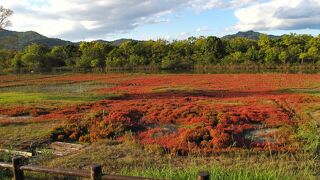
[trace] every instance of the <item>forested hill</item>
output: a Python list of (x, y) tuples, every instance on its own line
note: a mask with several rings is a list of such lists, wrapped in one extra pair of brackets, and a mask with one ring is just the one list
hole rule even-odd
[[(43, 45), (52, 48), (50, 47), (72, 44), (79, 44), (82, 42), (77, 42), (75, 43), (55, 38), (49, 38), (38, 33), (33, 31), (21, 32), (2, 30), (4, 31), (0, 31), (0, 43), (2, 46), (1, 48), (10, 49), (14, 49), (19, 50), (24, 49), (29, 45), (33, 43), (35, 43)], [(253, 31), (247, 31), (245, 32), (239, 32), (235, 34), (229, 35), (222, 37), (222, 39), (232, 39), (236, 38), (241, 37), (254, 40), (259, 40), (261, 33)], [(108, 43), (115, 46), (120, 46), (123, 42), (130, 41), (135, 41), (131, 39), (118, 39), (120, 40), (111, 41), (97, 40), (96, 42)], [(271, 39), (280, 38), (280, 36), (268, 35)]]
[(43, 45), (50, 47), (63, 45), (72, 44), (72, 42), (59, 39), (55, 38), (49, 38), (42, 35), (38, 33), (33, 31), (21, 32), (4, 30), (0, 31), (0, 43), (2, 47), (0, 48), (12, 49), (16, 49), (18, 50), (23, 49), (29, 45), (33, 43), (35, 43)]
[[(112, 41), (98, 40), (97, 40), (93, 42), (105, 43), (110, 44), (114, 46), (119, 46), (125, 42), (139, 42), (139, 41), (132, 39), (126, 39), (122, 38), (124, 39), (119, 39)], [(79, 44), (81, 43), (80, 41)]]
[[(241, 31), (235, 34), (229, 35), (225, 35), (227, 36), (222, 37), (222, 39), (232, 39), (241, 37), (244, 38), (255, 40), (259, 40), (259, 38), (261, 34), (261, 33), (253, 31), (249, 31), (241, 32)], [(269, 38), (274, 39), (280, 38), (282, 36), (269, 35), (268, 34)]]
[[(72, 44), (79, 44), (82, 42), (74, 42), (66, 41), (61, 39), (53, 38), (49, 38), (38, 33), (33, 31), (21, 32), (4, 30), (0, 31), (0, 43), (1, 47), (0, 48), (10, 49), (21, 50), (30, 45), (34, 43), (46, 46), (51, 48), (55, 46), (60, 46)], [(127, 41), (133, 41), (130, 39), (118, 39), (120, 40), (110, 41), (98, 40), (95, 42), (108, 43), (109, 43), (115, 46), (118, 46)]]

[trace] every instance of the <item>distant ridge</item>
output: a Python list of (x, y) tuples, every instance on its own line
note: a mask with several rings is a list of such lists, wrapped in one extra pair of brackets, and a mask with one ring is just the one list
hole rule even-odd
[(4, 48), (11, 49), (23, 49), (27, 46), (33, 43), (36, 43), (44, 45), (50, 47), (61, 45), (73, 44), (72, 43), (72, 42), (59, 39), (55, 38), (49, 38), (38, 33), (33, 31), (21, 32), (11, 31), (5, 30), (1, 30), (0, 33), (0, 43)]
[(126, 39), (122, 38), (124, 39), (120, 39), (112, 41), (98, 40), (94, 41), (97, 42), (108, 43), (114, 46), (119, 46), (123, 43), (129, 41), (138, 41), (136, 40), (130, 39)]
[[(36, 43), (44, 45), (50, 47), (62, 45), (75, 44), (80, 44), (80, 42), (76, 42), (66, 41), (61, 39), (55, 38), (49, 38), (38, 33), (33, 31), (21, 32), (12, 31), (6, 30), (1, 30), (0, 33), (0, 48), (13, 49), (20, 50), (33, 43)], [(247, 31), (245, 32), (239, 32), (235, 34), (229, 35), (222, 37), (222, 39), (231, 39), (239, 37), (242, 37), (254, 40), (258, 40), (261, 33), (253, 31)], [(117, 40), (112, 41), (98, 40), (94, 40), (97, 42), (108, 43), (114, 46), (119, 46), (123, 43), (129, 41), (136, 41), (138, 40), (130, 39), (119, 39)], [(271, 38), (279, 38), (282, 36), (267, 35)]]
[[(254, 40), (259, 40), (259, 37), (262, 33), (257, 32), (253, 31), (249, 31), (241, 32), (241, 31), (235, 34), (229, 35), (225, 35), (227, 36), (222, 37), (222, 39), (232, 39), (236, 38), (241, 37)], [(273, 39), (279, 38), (282, 36), (268, 35), (269, 37)]]

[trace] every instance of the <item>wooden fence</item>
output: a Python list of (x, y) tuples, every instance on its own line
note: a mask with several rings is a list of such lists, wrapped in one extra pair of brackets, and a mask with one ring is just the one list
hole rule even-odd
[[(42, 167), (31, 165), (24, 165), (24, 158), (20, 156), (19, 156), (12, 158), (12, 163), (6, 163), (0, 162), (0, 168), (11, 169), (13, 172), (13, 179), (16, 180), (24, 180), (25, 178), (24, 172), (34, 172), (65, 176), (70, 177), (90, 178), (90, 180), (152, 180), (151, 178), (137, 177), (126, 176), (108, 175), (103, 173), (102, 170), (102, 166), (100, 165), (93, 165), (90, 167), (90, 171), (71, 170), (59, 169), (54, 169)], [(209, 173), (207, 172), (200, 172), (197, 178), (197, 180), (209, 180)]]

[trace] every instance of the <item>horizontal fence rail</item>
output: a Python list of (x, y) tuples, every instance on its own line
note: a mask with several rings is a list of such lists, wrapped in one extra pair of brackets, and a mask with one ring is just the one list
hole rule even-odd
[[(125, 176), (111, 175), (103, 174), (101, 165), (92, 165), (90, 169), (90, 171), (72, 170), (58, 169), (47, 168), (38, 166), (30, 165), (24, 165), (24, 158), (20, 156), (18, 157), (14, 157), (11, 164), (9, 163), (0, 162), (0, 168), (11, 169), (13, 170), (13, 179), (16, 180), (23, 180), (25, 179), (24, 172), (33, 172), (51, 174), (72, 177), (88, 178), (92, 180), (156, 180), (151, 178), (139, 177)], [(197, 178), (197, 180), (209, 180), (209, 173), (207, 172), (200, 172)]]
[(86, 172), (77, 170), (68, 170), (56, 169), (46, 168), (37, 166), (29, 165), (25, 165), (27, 166), (22, 166), (19, 168), (23, 171), (28, 171), (42, 173), (46, 173), (60, 175), (68, 176), (79, 177), (90, 178), (90, 172)]

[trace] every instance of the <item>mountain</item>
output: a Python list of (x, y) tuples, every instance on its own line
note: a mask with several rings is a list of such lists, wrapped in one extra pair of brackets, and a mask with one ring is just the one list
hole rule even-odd
[(95, 42), (107, 43), (112, 45), (115, 46), (119, 46), (123, 43), (129, 41), (136, 41), (138, 40), (130, 39), (120, 39), (112, 41), (99, 40), (95, 40)]
[[(0, 33), (0, 48), (15, 49), (20, 50), (33, 43), (36, 43), (44, 45), (50, 47), (61, 45), (74, 44), (80, 44), (80, 42), (74, 42), (76, 43), (55, 38), (49, 38), (38, 33), (33, 31), (21, 32), (11, 31), (5, 30), (1, 30)], [(239, 37), (242, 37), (255, 40), (258, 40), (261, 33), (252, 31), (248, 31), (244, 32), (239, 32), (235, 34), (222, 37), (222, 39), (231, 39)], [(135, 41), (137, 40), (129, 39), (119, 39), (114, 41), (96, 40), (97, 42), (108, 43), (115, 46), (119, 46), (123, 43), (127, 41)], [(282, 36), (279, 36), (269, 35), (270, 38), (279, 38)]]
[(59, 39), (55, 38), (49, 38), (38, 33), (33, 31), (21, 32), (11, 31), (5, 30), (1, 30), (0, 33), (0, 45), (5, 48), (10, 49), (23, 49), (27, 46), (33, 43), (36, 43), (51, 47), (59, 45), (63, 45), (72, 44), (72, 42)]
[(115, 40), (110, 43), (115, 46), (119, 46), (123, 43), (129, 41), (136, 41), (138, 40), (128, 39), (117, 39), (119, 40)]
[[(235, 34), (229, 35), (222, 37), (222, 39), (233, 39), (238, 37), (242, 37), (254, 40), (259, 40), (259, 37), (262, 33), (257, 32), (253, 31), (249, 31), (241, 32), (241, 31)], [(272, 39), (280, 38), (282, 36), (267, 35)]]
[[(95, 40), (91, 42), (96, 42), (109, 44), (113, 46), (119, 46), (123, 43), (129, 41), (136, 41), (138, 40), (130, 39), (120, 39), (112, 41), (100, 40)], [(81, 45), (79, 44), (83, 41), (79, 42), (75, 42), (74, 44), (79, 45)]]

